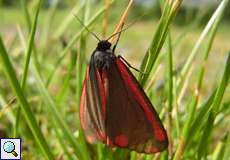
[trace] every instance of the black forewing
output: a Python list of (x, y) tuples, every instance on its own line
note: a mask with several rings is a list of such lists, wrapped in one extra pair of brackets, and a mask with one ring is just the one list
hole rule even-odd
[[(108, 94), (106, 112), (106, 131), (107, 135), (112, 142), (116, 145), (122, 147), (126, 147), (132, 150), (136, 150), (138, 152), (153, 153), (158, 152), (166, 148), (168, 144), (167, 136), (165, 131), (156, 112), (142, 89), (135, 78), (132, 74), (119, 58), (116, 58), (116, 62), (112, 63), (106, 73), (108, 81)], [(143, 108), (141, 100), (147, 102), (150, 111), (151, 111), (150, 116), (154, 116), (155, 120), (154, 124), (149, 121), (148, 116)], [(133, 86), (138, 90), (135, 91), (127, 84), (128, 78), (133, 81), (128, 82)], [(134, 92), (137, 91), (141, 95), (138, 100)], [(159, 140), (158, 140), (156, 136), (165, 136)], [(123, 73), (128, 72), (128, 76)], [(122, 67), (117, 64), (124, 65)], [(162, 133), (164, 135), (158, 135)], [(157, 127), (152, 127), (155, 125)]]

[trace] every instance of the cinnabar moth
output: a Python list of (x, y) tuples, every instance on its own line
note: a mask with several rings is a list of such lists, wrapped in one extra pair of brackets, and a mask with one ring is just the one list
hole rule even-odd
[(100, 40), (91, 57), (90, 63), (87, 69), (86, 76), (84, 82), (80, 105), (80, 119), (82, 127), (85, 133), (86, 138), (89, 143), (93, 143), (97, 141), (100, 141), (109, 146), (116, 147), (126, 148), (142, 153), (154, 153), (162, 151), (168, 147), (168, 140), (166, 132), (156, 111), (140, 85), (128, 68), (120, 56), (116, 56), (114, 52), (116, 45), (111, 50), (111, 44), (108, 40)]

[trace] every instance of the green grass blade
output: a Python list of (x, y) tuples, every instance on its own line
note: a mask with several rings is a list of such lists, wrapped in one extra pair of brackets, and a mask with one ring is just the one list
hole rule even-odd
[(230, 156), (230, 132), (228, 132), (227, 140), (226, 143), (226, 147), (224, 153), (224, 158), (222, 159), (227, 160), (228, 160), (228, 159)]
[[(24, 14), (24, 16), (26, 23), (28, 31), (31, 31), (32, 24), (31, 20), (32, 22), (27, 5), (27, 2), (24, 0), (20, 0), (22, 9)], [(39, 67), (40, 69), (40, 63), (39, 65), (37, 50), (35, 46), (35, 43), (33, 46), (33, 50), (34, 54), (33, 55), (35, 62), (35, 63), (38, 69)], [(44, 0), (39, 0), (38, 3), (41, 3), (42, 6), (42, 1)], [(34, 0), (33, 2), (35, 2)]]
[[(208, 120), (206, 121), (205, 128), (201, 136), (199, 143), (197, 155), (198, 158), (196, 159), (200, 160), (203, 157), (207, 155), (207, 150), (208, 148), (206, 147), (208, 143), (209, 139), (210, 141), (210, 136), (213, 128), (213, 124), (215, 119), (214, 113), (212, 112), (210, 112), (208, 116)], [(203, 147), (205, 148), (202, 148)]]
[(168, 95), (168, 111), (171, 112), (173, 107), (173, 62), (172, 47), (171, 35), (169, 33), (168, 40), (168, 51), (167, 55), (168, 53), (167, 58), (167, 81), (168, 85), (167, 92), (166, 92)]
[(63, 102), (64, 99), (68, 91), (70, 84), (71, 77), (76, 65), (77, 53), (77, 51), (76, 50), (72, 50), (71, 53), (70, 60), (68, 68), (68, 71), (64, 78), (63, 83), (63, 85), (62, 85), (60, 90), (57, 96), (57, 102), (59, 105), (62, 101)]
[(16, 77), (16, 74), (11, 63), (3, 43), (1, 37), (0, 38), (0, 59), (2, 62), (4, 71), (7, 77), (11, 87), (13, 91), (16, 96), (16, 98), (20, 104), (22, 109), (22, 112), (25, 118), (28, 125), (31, 130), (34, 137), (45, 158), (50, 160), (54, 160), (53, 155), (40, 129), (32, 112), (30, 108), (30, 106), (24, 95), (24, 94)]
[(167, 130), (169, 141), (169, 150), (168, 150), (170, 155), (169, 156), (171, 157), (173, 151), (172, 150), (172, 123), (173, 125), (172, 118), (173, 100), (173, 67), (173, 62), (172, 47), (171, 34), (169, 34), (168, 37), (168, 42), (167, 40), (168, 46), (167, 48), (168, 52), (166, 58), (167, 63), (166, 76), (167, 87), (166, 92), (168, 100), (167, 107)]
[(50, 6), (47, 12), (48, 12), (46, 16), (46, 19), (44, 21), (43, 32), (41, 33), (44, 33), (40, 36), (42, 36), (41, 39), (42, 44), (40, 45), (45, 46), (46, 46), (49, 38), (49, 33), (51, 29), (51, 27), (54, 17), (56, 10), (57, 10), (59, 1), (57, 0), (58, 1), (54, 1), (54, 4), (53, 2), (51, 6), (50, 4)]
[(61, 146), (64, 151), (66, 157), (67, 155), (68, 159), (69, 160), (73, 160), (73, 158), (71, 154), (69, 153), (67, 145), (65, 143), (63, 135), (62, 135), (58, 129), (54, 127), (55, 132), (57, 136)]
[(198, 159), (201, 159), (205, 154), (207, 148), (204, 146), (208, 146), (210, 136), (212, 135), (213, 124), (217, 114), (218, 114), (221, 101), (223, 97), (224, 93), (229, 81), (230, 73), (230, 54), (229, 52), (225, 68), (224, 74), (222, 78), (221, 82), (217, 90), (217, 92), (214, 98), (214, 99), (213, 103), (211, 107), (211, 110), (208, 117), (208, 121), (206, 122), (205, 129), (202, 135), (201, 140), (198, 147)]
[[(139, 79), (140, 84), (143, 86), (145, 86), (148, 78), (153, 67), (156, 61), (162, 47), (164, 43), (168, 33), (169, 27), (172, 21), (175, 16), (178, 9), (181, 4), (182, 1), (177, 1), (173, 2), (167, 2), (165, 3), (165, 7), (163, 13), (156, 31), (149, 48), (146, 53), (144, 58), (141, 64), (141, 68), (140, 70), (147, 74), (140, 74)], [(173, 7), (178, 6), (175, 8)]]
[[(202, 125), (203, 124), (205, 123), (208, 117), (207, 115), (210, 111), (211, 106), (213, 102), (215, 94), (216, 94), (216, 90), (214, 90), (212, 94), (204, 104), (203, 104), (199, 107), (200, 109), (197, 114), (195, 118), (194, 119), (193, 123), (191, 124), (190, 131), (189, 130), (190, 134), (188, 135), (188, 139), (193, 139), (193, 138), (198, 131)], [(191, 142), (190, 140), (189, 142)]]
[(227, 137), (228, 136), (224, 137), (224, 139), (219, 142), (216, 147), (212, 156), (212, 160), (222, 160), (224, 157), (225, 148), (226, 148)]
[(217, 115), (219, 111), (220, 103), (222, 99), (226, 88), (229, 83), (230, 73), (230, 52), (229, 52), (225, 68), (224, 74), (221, 81), (220, 85), (218, 89), (213, 103), (212, 108), (213, 111), (215, 116)]
[(28, 9), (26, 5), (26, 0), (20, 0), (22, 9), (24, 14), (27, 26), (27, 27), (30, 31), (31, 28), (31, 24), (32, 25), (29, 13)]
[[(35, 14), (31, 31), (29, 38), (28, 46), (27, 47), (26, 52), (25, 56), (26, 54), (26, 59), (24, 69), (21, 85), (22, 90), (25, 90), (26, 82), (27, 81), (29, 65), (31, 57), (33, 47), (35, 36), (36, 29), (37, 27), (38, 17), (41, 5), (41, 0), (39, 0)], [(17, 112), (16, 120), (14, 130), (14, 137), (16, 137), (18, 133), (18, 129), (20, 120), (21, 110), (21, 109), (19, 105)]]

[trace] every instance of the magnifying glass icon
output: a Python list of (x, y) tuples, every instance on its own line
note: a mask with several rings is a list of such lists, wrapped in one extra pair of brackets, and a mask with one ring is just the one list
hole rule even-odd
[(3, 146), (3, 150), (8, 153), (10, 153), (14, 156), (17, 157), (18, 155), (15, 150), (15, 146), (13, 142), (9, 141), (8, 141), (4, 143)]

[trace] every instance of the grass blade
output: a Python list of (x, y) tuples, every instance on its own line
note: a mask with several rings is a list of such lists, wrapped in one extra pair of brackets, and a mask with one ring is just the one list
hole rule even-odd
[(26, 0), (20, 0), (22, 9), (24, 14), (27, 26), (27, 27), (30, 31), (31, 28), (31, 24), (32, 25), (29, 13), (28, 9), (26, 5)]
[(64, 78), (63, 83), (59, 92), (56, 99), (57, 99), (57, 103), (60, 104), (62, 102), (63, 102), (64, 99), (68, 91), (68, 87), (70, 86), (70, 82), (72, 73), (74, 71), (76, 64), (77, 55), (78, 55), (76, 50), (72, 50), (71, 53), (70, 60), (68, 68), (68, 71)]
[(225, 68), (224, 74), (222, 78), (221, 82), (217, 90), (217, 92), (214, 98), (213, 105), (212, 103), (210, 114), (209, 112), (208, 120), (206, 123), (204, 132), (203, 133), (201, 138), (202, 140), (199, 145), (198, 150), (198, 159), (201, 159), (205, 154), (207, 148), (204, 146), (208, 146), (209, 140), (208, 142), (210, 135), (211, 137), (214, 121), (216, 117), (219, 112), (219, 107), (224, 94), (226, 88), (228, 84), (230, 76), (230, 54), (229, 52)]
[(172, 136), (172, 118), (173, 100), (173, 87), (174, 89), (173, 82), (173, 63), (172, 46), (171, 36), (169, 33), (168, 38), (168, 52), (166, 57), (167, 59), (167, 86), (166, 93), (168, 98), (167, 111), (167, 129), (169, 141), (169, 153), (171, 157), (173, 151), (172, 149), (173, 145), (171, 134)]
[(177, 11), (182, 2), (182, 0), (178, 0), (173, 2), (167, 1), (165, 3), (165, 7), (163, 13), (156, 31), (149, 48), (146, 53), (141, 65), (141, 69), (140, 70), (147, 74), (140, 74), (139, 79), (140, 84), (143, 86), (145, 86), (150, 73), (154, 65), (162, 47), (167, 36), (168, 31), (171, 23), (176, 14)]
[(228, 136), (224, 137), (224, 139), (219, 142), (216, 147), (213, 154), (212, 159), (213, 160), (222, 160), (224, 158), (224, 154), (226, 146), (227, 141), (227, 137)]
[[(41, 0), (39, 0), (37, 7), (37, 8), (33, 22), (32, 28), (31, 31), (29, 38), (28, 47), (27, 45), (26, 54), (26, 58), (24, 70), (22, 79), (21, 86), (22, 90), (25, 90), (26, 83), (27, 81), (29, 65), (31, 57), (33, 47), (35, 36), (35, 34), (37, 26), (38, 17), (41, 5)], [(14, 130), (14, 137), (16, 137), (18, 133), (18, 129), (20, 120), (21, 111), (21, 107), (19, 105), (17, 112), (16, 120)]]
[(224, 154), (224, 158), (222, 159), (227, 160), (228, 160), (228, 159), (230, 156), (230, 132), (228, 132), (228, 134), (226, 142), (226, 146)]

